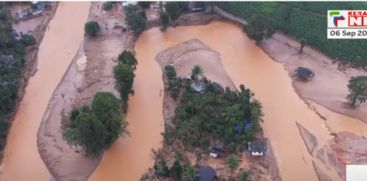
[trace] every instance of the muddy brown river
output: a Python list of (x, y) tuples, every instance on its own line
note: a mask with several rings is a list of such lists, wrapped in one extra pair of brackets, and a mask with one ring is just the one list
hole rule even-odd
[(271, 141), (281, 175), (284, 180), (318, 180), (312, 165), (312, 159), (326, 173), (334, 180), (340, 180), (336, 173), (327, 169), (315, 159), (310, 156), (296, 126), (296, 122), (301, 124), (318, 138), (320, 144), (331, 138), (328, 128), (334, 131), (349, 131), (361, 135), (367, 135), (366, 125), (358, 120), (349, 118), (329, 111), (315, 104), (316, 109), (326, 116), (330, 122), (325, 122), (300, 99), (292, 87), (292, 81), (282, 65), (270, 59), (262, 50), (246, 37), (241, 28), (233, 24), (222, 22), (213, 22), (207, 25), (170, 28), (167, 32), (163, 33), (157, 27), (144, 32), (136, 42), (135, 51), (139, 62), (134, 87), (136, 93), (129, 102), (128, 120), (131, 137), (121, 139), (109, 150), (105, 154), (103, 160), (93, 175), (91, 180), (102, 180), (107, 177), (111, 180), (118, 180), (122, 178), (129, 178), (126, 180), (138, 180), (145, 170), (153, 163), (151, 157), (151, 147), (155, 148), (159, 147), (159, 135), (163, 128), (161, 111), (163, 86), (161, 78), (161, 71), (154, 58), (158, 53), (172, 46), (193, 38), (197, 38), (221, 54), (225, 69), (237, 86), (243, 84), (251, 88), (262, 103), (264, 108), (264, 122), (263, 126), (265, 134)]
[(58, 6), (56, 13), (47, 30), (39, 48), (38, 57), (38, 71), (35, 76), (30, 78), (23, 98), (20, 104), (8, 136), (2, 164), (1, 176), (0, 180), (11, 181), (26, 181), (24, 180), (34, 181), (49, 180), (50, 176), (38, 153), (36, 141), (38, 128), (49, 101), (54, 90), (62, 78), (68, 66), (78, 50), (84, 35), (84, 23), (87, 18), (89, 10), (89, 3), (65, 3), (61, 2)]
[[(318, 180), (312, 165), (313, 158), (309, 154), (296, 126), (296, 122), (301, 124), (318, 138), (320, 144), (331, 138), (328, 131), (349, 131), (361, 135), (367, 136), (367, 126), (359, 121), (331, 112), (320, 106), (315, 105), (316, 109), (325, 114), (329, 121), (325, 122), (300, 99), (292, 87), (292, 82), (282, 65), (273, 61), (243, 33), (241, 27), (225, 22), (213, 22), (207, 25), (170, 28), (167, 32), (163, 33), (157, 27), (144, 32), (136, 42), (135, 50), (139, 64), (136, 73), (134, 85), (135, 95), (130, 98), (127, 117), (129, 124), (130, 137), (120, 138), (110, 149), (106, 151), (100, 164), (89, 180), (95, 181), (110, 180), (138, 180), (148, 167), (152, 166), (153, 162), (151, 148), (157, 149), (161, 145), (163, 126), (162, 106), (163, 98), (163, 90), (162, 73), (154, 58), (160, 51), (195, 37), (220, 53), (225, 69), (236, 85), (244, 84), (251, 89), (262, 103), (265, 116), (263, 126), (265, 134), (270, 140), (283, 180)], [(38, 60), (39, 64), (39, 72), (30, 80), (26, 89), (26, 93), (20, 105), (9, 135), (2, 166), (2, 178), (13, 181), (32, 180), (49, 180), (49, 173), (40, 158), (36, 146), (36, 139), (37, 129), (52, 93), (61, 79), (66, 69), (76, 52), (83, 37), (83, 25), (88, 14), (88, 3), (60, 3), (58, 10), (41, 44)], [(322, 170), (335, 180), (340, 180), (334, 171), (330, 171), (315, 160)]]

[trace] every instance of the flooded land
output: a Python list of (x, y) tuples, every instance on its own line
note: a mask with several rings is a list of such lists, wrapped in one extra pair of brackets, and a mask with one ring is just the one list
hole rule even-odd
[[(190, 42), (200, 41), (200, 46), (194, 43), (191, 45), (204, 49), (211, 49), (211, 53), (203, 52), (199, 55), (207, 60), (198, 60), (207, 70), (208, 78), (234, 89), (242, 84), (255, 93), (255, 98), (261, 102), (264, 114), (262, 126), (264, 135), (269, 141), (281, 180), (317, 180), (321, 178), (337, 181), (345, 179), (345, 164), (366, 162), (367, 153), (366, 148), (367, 124), (359, 119), (366, 114), (364, 109), (354, 118), (334, 112), (325, 108), (336, 102), (317, 95), (309, 90), (321, 85), (319, 81), (306, 85), (293, 81), (290, 72), (299, 64), (286, 63), (285, 57), (290, 56), (291, 50), (287, 55), (279, 53), (287, 50), (285, 45), (276, 47), (277, 40), (268, 40), (259, 45), (249, 39), (238, 24), (226, 21), (214, 20), (207, 24), (171, 27), (165, 32), (160, 31), (159, 27), (153, 27), (145, 31), (136, 39), (131, 32), (116, 31), (113, 27), (125, 19), (120, 6), (107, 14), (100, 10), (101, 3), (72, 3), (62, 2), (58, 4), (56, 13), (50, 24), (40, 45), (38, 55), (38, 71), (29, 81), (10, 130), (1, 166), (1, 175), (0, 180), (9, 181), (36, 180), (46, 181), (53, 177), (57, 180), (87, 180), (97, 181), (138, 180), (154, 164), (152, 149), (158, 150), (162, 145), (164, 126), (164, 112), (166, 108), (163, 103), (165, 94), (161, 68), (155, 58), (161, 52), (184, 42), (190, 47)], [(129, 100), (126, 118), (129, 123), (128, 127), (129, 135), (118, 139), (101, 157), (90, 159), (75, 151), (62, 139), (61, 123), (73, 107), (88, 104), (96, 91), (110, 91), (117, 95), (112, 72), (118, 54), (124, 50), (134, 50), (138, 62), (133, 87), (134, 93)], [(175, 65), (180, 76), (186, 76), (193, 65), (197, 64), (195, 59), (196, 53), (179, 58)], [(88, 20), (95, 20), (103, 25), (101, 35), (93, 40), (84, 37), (84, 23)], [(336, 99), (337, 95), (346, 93), (346, 89), (333, 86), (338, 90), (331, 95)], [(322, 94), (334, 87), (320, 87)], [(298, 61), (302, 61), (304, 57), (293, 56)], [(275, 37), (281, 39), (282, 34)], [(337, 100), (340, 105), (344, 101)], [(347, 115), (355, 114), (349, 111)], [(326, 79), (323, 75), (320, 79)]]

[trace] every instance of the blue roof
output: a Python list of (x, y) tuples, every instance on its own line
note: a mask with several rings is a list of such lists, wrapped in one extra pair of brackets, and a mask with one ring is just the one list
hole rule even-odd
[(239, 123), (236, 124), (234, 130), (235, 128), (236, 133), (238, 133), (238, 134), (242, 132), (253, 125), (253, 123), (251, 119), (249, 118), (245, 118), (242, 123), (243, 124)]

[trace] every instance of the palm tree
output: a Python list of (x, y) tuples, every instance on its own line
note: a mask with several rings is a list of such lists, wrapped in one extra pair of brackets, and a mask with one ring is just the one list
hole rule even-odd
[(202, 75), (204, 73), (203, 68), (199, 65), (195, 65), (192, 70), (191, 74), (191, 78), (194, 80), (197, 80), (199, 75)]

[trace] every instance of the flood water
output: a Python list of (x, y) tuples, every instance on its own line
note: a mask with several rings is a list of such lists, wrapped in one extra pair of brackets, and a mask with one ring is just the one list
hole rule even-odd
[[(301, 124), (318, 138), (320, 144), (331, 138), (325, 125), (335, 131), (350, 131), (360, 135), (367, 135), (366, 126), (359, 121), (329, 111), (319, 106), (315, 105), (331, 121), (325, 122), (299, 98), (293, 88), (288, 74), (281, 65), (272, 60), (243, 33), (241, 28), (233, 24), (222, 22), (214, 22), (203, 26), (192, 26), (171, 28), (165, 33), (160, 32), (159, 28), (154, 28), (144, 32), (137, 41), (135, 47), (138, 63), (134, 85), (135, 94), (130, 98), (127, 119), (129, 123), (130, 136), (119, 139), (110, 149), (106, 151), (100, 164), (89, 180), (99, 181), (106, 180), (138, 180), (141, 176), (153, 163), (151, 149), (160, 147), (162, 139), (161, 134), (164, 130), (162, 113), (163, 95), (162, 73), (154, 58), (159, 52), (189, 39), (196, 38), (220, 53), (225, 69), (236, 85), (244, 84), (251, 89), (262, 103), (265, 116), (263, 125), (265, 136), (270, 139), (283, 180), (318, 180), (311, 163), (313, 159), (309, 154), (296, 126), (296, 122)], [(38, 127), (53, 91), (62, 77), (66, 69), (76, 52), (83, 37), (83, 26), (88, 13), (89, 3), (60, 3), (55, 18), (51, 21), (50, 28), (46, 34), (40, 48), (38, 60), (38, 73), (30, 79), (25, 95), (20, 105), (10, 132), (3, 162), (3, 178), (13, 181), (30, 180), (49, 180), (49, 175), (39, 156), (36, 145), (36, 136)], [(332, 171), (328, 173), (335, 180), (339, 180)]]
[(224, 68), (237, 86), (241, 84), (248, 86), (262, 103), (265, 116), (263, 125), (265, 136), (270, 139), (280, 171), (281, 177), (285, 180), (318, 180), (312, 165), (312, 160), (334, 180), (340, 180), (334, 171), (330, 171), (310, 156), (296, 126), (296, 121), (317, 137), (321, 145), (331, 138), (324, 124), (336, 131), (350, 131), (360, 135), (367, 135), (367, 130), (365, 124), (357, 120), (331, 112), (320, 106), (313, 105), (331, 121), (326, 123), (299, 98), (292, 86), (290, 77), (280, 64), (273, 61), (243, 33), (241, 28), (233, 24), (222, 22), (213, 22), (207, 25), (170, 28), (167, 32), (163, 33), (157, 27), (144, 32), (139, 38), (135, 47), (137, 58), (139, 63), (134, 84), (135, 94), (129, 101), (129, 108), (127, 117), (131, 134), (131, 138), (122, 138), (109, 150), (105, 153), (103, 160), (93, 175), (91, 180), (102, 180), (106, 177), (110, 180), (119, 180), (123, 178), (127, 180), (137, 180), (144, 173), (147, 168), (152, 166), (151, 148), (158, 148), (161, 140), (160, 133), (163, 129), (162, 110), (162, 92), (163, 86), (161, 76), (161, 71), (154, 59), (158, 53), (172, 46), (193, 38), (197, 38), (221, 54)]
[(20, 104), (8, 136), (3, 160), (2, 161), (2, 174), (0, 180), (13, 181), (23, 181), (28, 180), (33, 181), (45, 181), (50, 179), (49, 173), (39, 155), (36, 142), (37, 138), (37, 131), (49, 101), (54, 90), (62, 78), (66, 70), (77, 51), (84, 36), (84, 24), (87, 18), (89, 10), (89, 3), (65, 3), (61, 2), (58, 6), (56, 13), (47, 30), (39, 48), (38, 57), (38, 71), (34, 76), (30, 78), (23, 98)]

